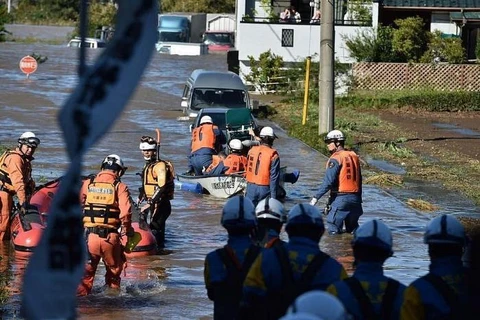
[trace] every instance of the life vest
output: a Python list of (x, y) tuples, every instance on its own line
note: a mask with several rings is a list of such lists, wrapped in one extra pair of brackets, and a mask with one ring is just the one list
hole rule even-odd
[(152, 198), (155, 192), (158, 187), (157, 178), (153, 176), (155, 166), (161, 162), (165, 163), (166, 171), (166, 175), (165, 188), (163, 192), (162, 198), (167, 198), (171, 201), (174, 197), (174, 182), (175, 174), (173, 165), (170, 161), (162, 160), (158, 160), (158, 161), (150, 163), (145, 166), (142, 174), (143, 178), (143, 185), (146, 198)]
[(216, 138), (215, 131), (218, 127), (212, 124), (207, 123), (200, 126), (196, 128), (192, 131), (192, 135), (191, 150), (192, 153), (202, 148), (206, 148), (215, 149)]
[(84, 215), (83, 222), (85, 227), (103, 227), (113, 229), (118, 229), (121, 223), (120, 218), (120, 210), (118, 204), (117, 188), (120, 181), (116, 179), (113, 183), (107, 182), (95, 182), (93, 177), (92, 177), (88, 186), (86, 198), (84, 206)]
[[(15, 194), (15, 189), (12, 183), (8, 169), (6, 164), (6, 160), (9, 155), (16, 155), (20, 157), (24, 160), (21, 154), (16, 151), (12, 150), (6, 150), (0, 157), (0, 189), (9, 192), (7, 193)], [(25, 181), (25, 179), (31, 177), (31, 171), (32, 171), (30, 162), (26, 161), (23, 161), (24, 165), (22, 167), (23, 175), (25, 186), (25, 191), (28, 192), (27, 184), (32, 183), (29, 181)]]
[(272, 315), (272, 319), (276, 319), (280, 318), (295, 299), (302, 294), (312, 289), (312, 284), (315, 277), (321, 269), (326, 261), (328, 260), (329, 256), (323, 252), (318, 252), (309, 263), (301, 275), (299, 279), (294, 279), (292, 267), (289, 257), (289, 253), (285, 245), (275, 245), (273, 248), (279, 262), (282, 274), (283, 284), (282, 289), (272, 293), (268, 300), (268, 310), (273, 313)]
[(381, 307), (379, 315), (376, 313), (372, 303), (370, 299), (358, 279), (354, 277), (351, 277), (344, 280), (345, 284), (347, 285), (354, 296), (359, 303), (361, 312), (364, 319), (380, 320), (383, 319), (390, 319), (393, 312), (394, 303), (400, 286), (399, 282), (393, 279), (389, 279), (382, 299)]
[(268, 186), (270, 183), (270, 170), (271, 164), (274, 158), (279, 156), (276, 150), (265, 145), (261, 145), (259, 146), (254, 146), (249, 152), (247, 158), (246, 178), (247, 182), (252, 183), (259, 185)]
[(247, 158), (243, 156), (236, 154), (229, 154), (223, 161), (224, 165), (228, 168), (225, 174), (230, 174), (238, 172), (245, 171), (245, 170), (247, 163)]
[(212, 155), (212, 163), (206, 168), (205, 173), (208, 173), (212, 171), (215, 167), (219, 165), (222, 160), (225, 161), (218, 155)]
[(225, 267), (227, 271), (227, 277), (221, 282), (213, 283), (214, 289), (214, 298), (216, 302), (221, 302), (225, 303), (232, 302), (237, 304), (237, 308), (242, 296), (243, 283), (251, 266), (261, 251), (261, 247), (254, 245), (250, 246), (245, 256), (243, 264), (241, 264), (230, 246), (226, 245), (224, 247), (216, 250), (216, 251)]
[[(341, 169), (340, 168), (338, 190), (335, 190), (334, 193), (355, 193), (360, 191), (361, 185), (361, 177), (360, 164), (358, 156), (352, 151), (345, 150), (341, 150), (333, 154), (330, 159), (335, 159), (339, 162)], [(327, 163), (327, 169), (329, 164), (329, 160)]]

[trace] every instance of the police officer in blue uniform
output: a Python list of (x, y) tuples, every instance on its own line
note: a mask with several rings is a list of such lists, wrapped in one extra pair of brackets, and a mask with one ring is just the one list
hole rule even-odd
[(331, 283), (348, 277), (342, 265), (325, 253), (320, 250), (319, 243), (324, 231), (324, 226), (321, 214), (317, 208), (308, 204), (297, 204), (289, 212), (286, 225), (286, 231), (289, 237), (288, 243), (262, 251), (251, 267), (244, 282), (243, 296), (241, 306), (241, 319), (277, 319), (285, 314), (288, 307), (298, 296), (307, 291), (316, 289), (325, 290)]
[(412, 282), (405, 290), (404, 301), (401, 310), (401, 319), (409, 320), (416, 319), (420, 320), (427, 319), (471, 319), (466, 275), (466, 270), (463, 265), (462, 260), (463, 250), (466, 244), (466, 237), (464, 228), (458, 220), (450, 215), (441, 215), (431, 220), (425, 229), (424, 241), (428, 246), (430, 260), (429, 273)]
[(392, 245), (392, 234), (388, 226), (379, 220), (374, 219), (364, 223), (355, 231), (352, 243), (353, 253), (355, 260), (355, 271), (352, 277), (342, 281), (337, 282), (326, 288), (328, 292), (338, 297), (343, 303), (348, 312), (356, 319), (360, 320), (375, 319), (389, 320), (399, 319), (401, 305), (402, 305), (405, 286), (397, 281), (384, 275), (383, 268), (384, 262), (393, 254)]
[(228, 231), (228, 239), (227, 243), (224, 247), (209, 253), (205, 258), (204, 278), (208, 296), (214, 303), (214, 319), (237, 319), (239, 305), (241, 298), (243, 281), (252, 263), (259, 253), (261, 248), (255, 245), (252, 238), (257, 225), (257, 220), (255, 214), (255, 208), (250, 200), (242, 196), (235, 196), (227, 201), (222, 212), (221, 224)]

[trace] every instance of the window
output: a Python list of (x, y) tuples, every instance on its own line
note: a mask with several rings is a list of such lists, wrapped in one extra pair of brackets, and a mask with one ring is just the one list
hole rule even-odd
[(294, 45), (294, 30), (292, 29), (282, 29), (282, 40), (281, 38), (282, 43), (282, 47), (293, 47)]

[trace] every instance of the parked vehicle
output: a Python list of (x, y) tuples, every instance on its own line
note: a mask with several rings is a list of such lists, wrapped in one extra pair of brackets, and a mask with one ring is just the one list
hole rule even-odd
[(209, 52), (227, 51), (234, 47), (234, 33), (226, 31), (206, 31), (203, 36), (203, 40), (204, 44), (208, 45)]
[(235, 14), (226, 14), (216, 15), (210, 14), (214, 17), (209, 18), (207, 22), (206, 31), (203, 36), (203, 43), (207, 45), (209, 52), (216, 52), (227, 51), (234, 47), (235, 45), (234, 33), (235, 29)]
[(199, 69), (193, 71), (187, 80), (182, 96), (181, 106), (184, 114), (195, 118), (200, 110), (207, 107), (242, 108), (252, 109), (250, 99), (247, 88), (240, 77), (235, 73), (227, 71), (211, 71)]
[[(104, 40), (96, 38), (85, 38), (85, 47), (88, 48), (102, 48), (106, 47), (106, 43)], [(68, 44), (67, 46), (70, 47), (74, 47), (78, 48), (81, 47), (81, 39), (80, 37), (76, 37), (72, 39), (71, 39)]]
[(202, 36), (205, 31), (206, 19), (206, 13), (167, 13), (158, 15), (158, 42), (174, 42), (197, 43), (202, 43)]

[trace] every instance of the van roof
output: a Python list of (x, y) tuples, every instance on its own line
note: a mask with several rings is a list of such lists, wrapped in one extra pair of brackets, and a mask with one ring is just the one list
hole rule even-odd
[(236, 74), (232, 72), (228, 71), (224, 72), (220, 71), (212, 71), (200, 69), (192, 71), (191, 78), (192, 78), (196, 88), (208, 88), (229, 89), (246, 90), (246, 87), (241, 78)]

